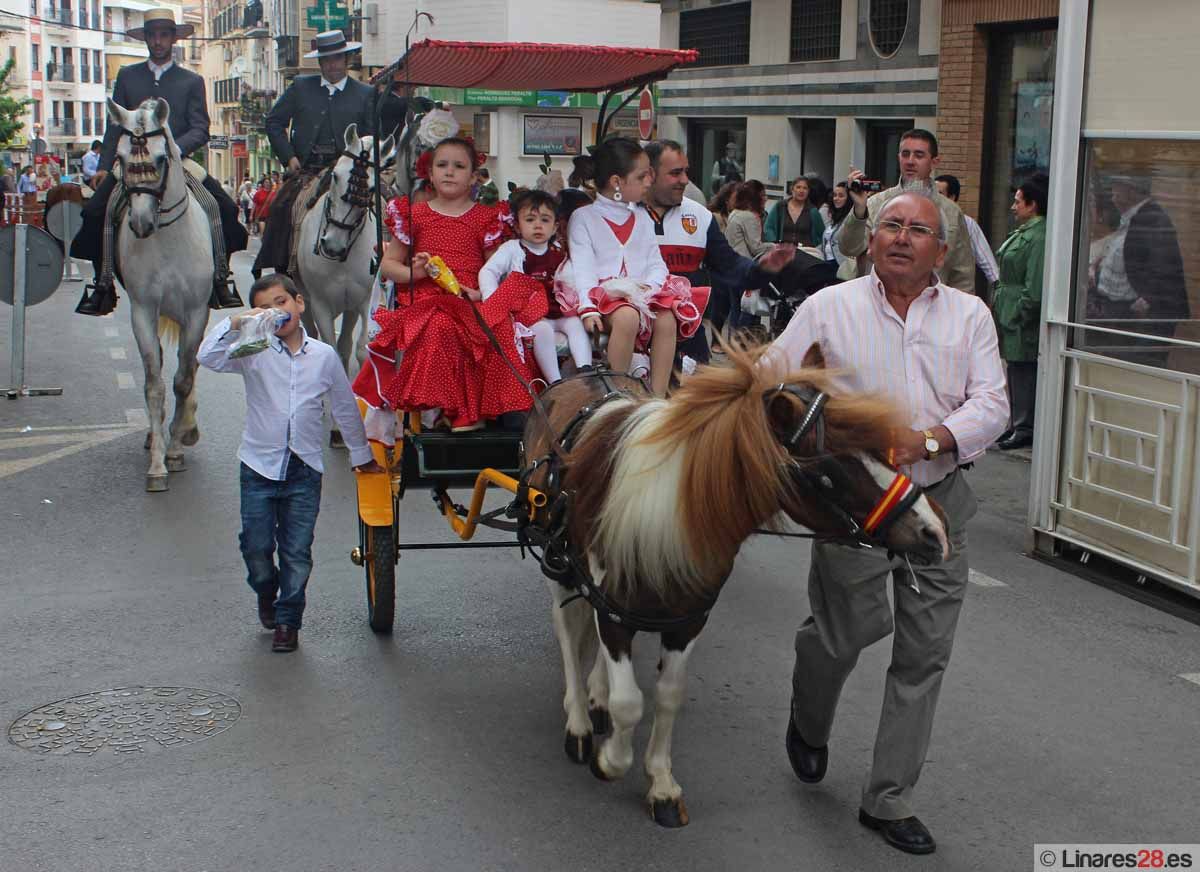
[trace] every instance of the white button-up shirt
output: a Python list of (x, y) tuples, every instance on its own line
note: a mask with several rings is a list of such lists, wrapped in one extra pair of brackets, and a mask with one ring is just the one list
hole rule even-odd
[(335, 92), (342, 91), (346, 86), (347, 79), (345, 76), (336, 84), (329, 82), (323, 75), (320, 80), (321, 84), (328, 92), (331, 98)]
[(240, 331), (232, 329), (230, 317), (225, 319), (207, 334), (198, 352), (199, 364), (218, 372), (238, 372), (244, 377), (247, 412), (238, 458), (261, 476), (278, 481), (285, 480), (290, 452), (298, 455), (305, 464), (319, 472), (324, 472), (322, 457), (324, 434), (322, 398), (329, 396), (332, 415), (341, 430), (355, 467), (373, 459), (362, 421), (346, 375), (336, 351), (327, 344), (304, 335), (301, 348), (294, 356), (281, 339), (273, 336), (267, 350), (248, 356), (230, 359), (229, 350)]
[(818, 341), (828, 368), (845, 370), (838, 383), (846, 390), (880, 395), (894, 402), (911, 428), (922, 431), (942, 424), (954, 435), (958, 449), (904, 469), (917, 484), (930, 485), (940, 481), (958, 465), (978, 458), (1009, 425), (1009, 404), (993, 315), (979, 298), (940, 283), (928, 288), (911, 304), (903, 320), (885, 298), (883, 286), (873, 270), (869, 275), (821, 290), (804, 301), (781, 336), (772, 345), (765, 360), (798, 369), (808, 348)]
[(174, 65), (174, 61), (169, 61), (161, 67), (151, 60), (147, 60), (148, 67), (153, 73), (156, 82), (160, 81), (162, 75)]

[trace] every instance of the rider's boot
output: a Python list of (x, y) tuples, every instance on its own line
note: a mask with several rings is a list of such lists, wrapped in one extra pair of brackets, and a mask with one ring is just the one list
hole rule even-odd
[(209, 304), (211, 309), (243, 308), (244, 304), (237, 290), (232, 276), (218, 277), (214, 281), (213, 289)]
[(115, 310), (118, 297), (112, 278), (104, 282), (99, 264), (94, 264), (96, 278), (94, 282), (85, 286), (81, 299), (75, 310), (77, 313), (92, 316), (106, 316)]

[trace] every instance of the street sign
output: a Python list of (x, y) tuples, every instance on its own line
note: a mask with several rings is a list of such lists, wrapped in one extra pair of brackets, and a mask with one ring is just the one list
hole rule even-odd
[(644, 88), (640, 96), (638, 110), (638, 129), (641, 139), (646, 140), (650, 139), (654, 128), (655, 114), (653, 97), (649, 88)]
[(305, 12), (308, 26), (314, 28), (319, 32), (324, 32), (337, 29), (346, 30), (349, 26), (349, 13), (347, 8), (336, 0), (318, 0), (313, 5), (308, 7)]
[(231, 156), (234, 158), (248, 158), (248, 144), (246, 135), (235, 135), (230, 137), (231, 149)]
[(211, 135), (208, 142), (208, 148), (213, 149), (223, 150), (229, 148), (229, 138), (225, 135)]

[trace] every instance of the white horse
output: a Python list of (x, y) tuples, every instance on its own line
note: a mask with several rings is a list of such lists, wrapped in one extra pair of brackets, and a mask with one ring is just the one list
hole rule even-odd
[[(198, 351), (207, 323), (215, 269), (211, 228), (208, 216), (187, 186), (182, 158), (168, 125), (169, 107), (165, 99), (149, 98), (131, 112), (108, 99), (109, 119), (122, 130), (115, 153), (129, 200), (127, 220), (114, 229), (115, 255), (130, 302), (132, 325), (144, 369), (144, 389), (150, 428), (147, 444), (151, 457), (146, 480), (146, 491), (157, 492), (168, 490), (167, 472), (184, 470), (183, 447), (194, 445), (199, 439), (196, 412), (195, 381)], [(168, 445), (164, 437), (165, 389), (162, 380), (162, 346), (159, 338), (177, 336), (178, 367), (174, 381), (176, 404)]]
[[(369, 313), (368, 307), (373, 281), (372, 263), (376, 238), (376, 219), (372, 209), (374, 189), (377, 181), (373, 164), (373, 136), (359, 137), (356, 124), (350, 124), (344, 134), (345, 150), (331, 169), (332, 179), (328, 190), (319, 197), (298, 227), (297, 270), (296, 282), (306, 301), (305, 322), (307, 328), (323, 341), (336, 347), (348, 375), (352, 376), (365, 357)], [(394, 138), (390, 136), (380, 144), (381, 164), (392, 158)], [(341, 315), (340, 331), (335, 334), (334, 320)], [(356, 338), (355, 327), (361, 320)]]

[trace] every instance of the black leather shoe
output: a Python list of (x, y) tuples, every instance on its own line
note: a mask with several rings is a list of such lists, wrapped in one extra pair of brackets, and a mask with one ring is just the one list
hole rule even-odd
[(274, 601), (276, 597), (275, 593), (265, 594), (257, 594), (258, 615), (260, 622), (265, 629), (273, 630), (276, 629), (276, 617)]
[(1033, 445), (1033, 438), (1031, 434), (1017, 433), (998, 443), (997, 447), (1005, 451), (1029, 447)]
[(80, 301), (76, 308), (75, 313), (92, 316), (106, 316), (115, 310), (118, 297), (115, 288), (112, 284), (90, 284), (86, 286)]
[(823, 779), (827, 771), (828, 757), (828, 746), (814, 747), (804, 741), (790, 716), (786, 737), (786, 745), (789, 760), (796, 776), (805, 783), (818, 783)]
[(284, 653), (296, 651), (298, 644), (298, 630), (291, 626), (280, 624), (275, 627), (272, 645), (272, 651)]
[(209, 305), (211, 309), (243, 308), (244, 304), (231, 278), (227, 283), (220, 281), (214, 282), (213, 290)]
[(912, 854), (929, 854), (935, 852), (936, 844), (931, 834), (916, 816), (895, 820), (888, 820), (873, 817), (860, 808), (859, 813), (859, 822), (870, 829), (881, 832), (886, 842), (899, 850)]

